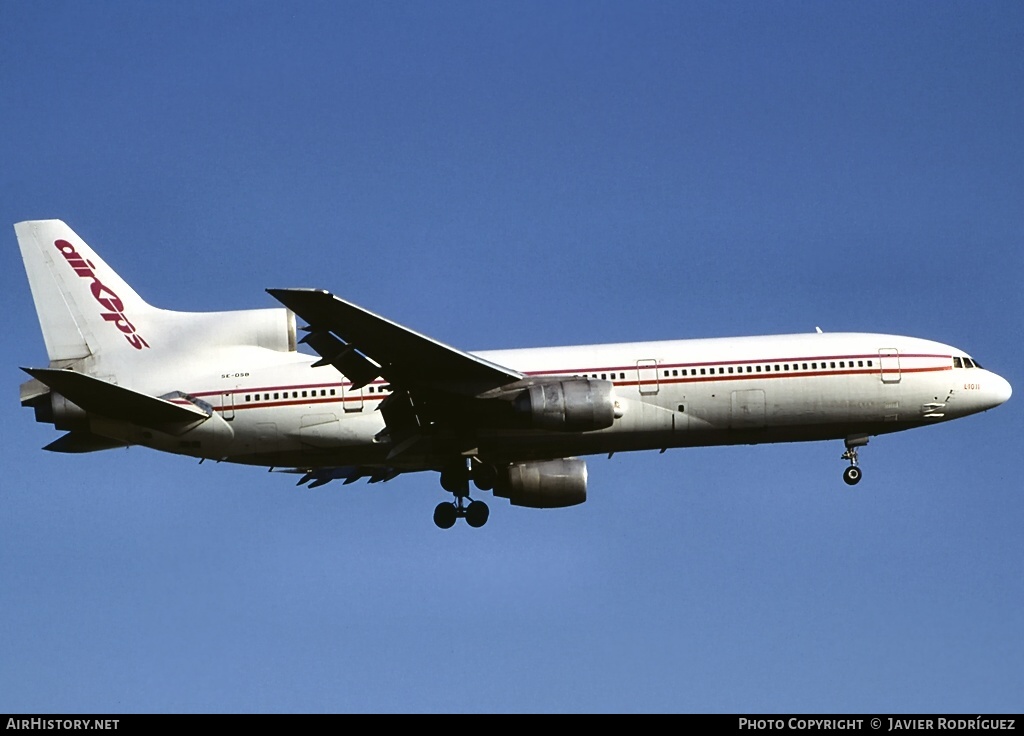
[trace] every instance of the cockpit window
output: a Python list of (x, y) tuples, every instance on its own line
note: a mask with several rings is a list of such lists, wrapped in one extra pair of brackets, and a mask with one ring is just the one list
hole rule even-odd
[(953, 368), (966, 368), (968, 369), (975, 368), (981, 369), (982, 367), (978, 362), (968, 357), (964, 356), (963, 357), (955, 356), (953, 359)]

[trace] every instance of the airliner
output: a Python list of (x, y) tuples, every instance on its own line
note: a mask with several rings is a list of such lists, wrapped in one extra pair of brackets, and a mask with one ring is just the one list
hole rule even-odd
[(299, 475), (297, 484), (315, 487), (331, 482), (386, 481), (406, 472), (433, 471), (453, 499), (437, 504), (432, 518), (439, 528), (451, 528), (462, 517), (470, 527), (483, 527), (490, 513), (486, 502), (471, 497), (471, 487), (517, 506), (545, 509), (574, 506), (587, 500), (587, 455), (705, 446), (836, 440), (845, 443), (843, 480), (852, 487), (863, 478), (857, 455), (871, 437), (943, 422), (995, 408), (1011, 397), (1011, 384), (960, 349), (926, 339), (883, 334), (829, 332), (467, 352), (425, 336), (321, 289), (267, 288), (280, 307), (220, 312), (174, 312), (149, 305), (60, 219), (17, 222), (15, 228), (48, 356), (48, 366), (22, 368), (32, 378), (20, 386), (21, 405), (34, 409), (35, 419), (65, 433), (43, 449), (68, 454), (137, 445), (206, 460), (240, 463)]

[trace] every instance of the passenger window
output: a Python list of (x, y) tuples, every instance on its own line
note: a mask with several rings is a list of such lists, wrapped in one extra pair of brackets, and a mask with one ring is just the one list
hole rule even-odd
[(835, 367), (836, 369), (836, 364), (834, 361), (830, 363), (830, 367), (834, 369)]
[(762, 367), (761, 365), (757, 365), (756, 368), (756, 372), (762, 372)]
[(703, 375), (707, 374), (706, 373), (706, 369), (702, 368), (700, 370), (700, 374)]
[(733, 374), (734, 373), (734, 369), (731, 365), (729, 368), (728, 366), (728, 372), (729, 374)]

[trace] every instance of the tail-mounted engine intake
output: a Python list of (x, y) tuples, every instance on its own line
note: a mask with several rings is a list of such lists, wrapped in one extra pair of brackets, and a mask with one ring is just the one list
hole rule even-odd
[(531, 427), (559, 431), (587, 431), (604, 429), (611, 426), (617, 416), (612, 382), (604, 380), (577, 379), (534, 384), (525, 389), (514, 399), (513, 408), (516, 413), (527, 418)]
[(585, 462), (577, 457), (540, 462), (518, 463), (500, 469), (493, 491), (496, 497), (507, 498), (512, 505), (535, 508), (560, 508), (580, 504), (586, 500), (587, 470)]

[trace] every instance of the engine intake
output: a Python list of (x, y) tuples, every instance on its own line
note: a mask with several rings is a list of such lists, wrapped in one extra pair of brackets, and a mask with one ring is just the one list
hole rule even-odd
[(516, 413), (527, 418), (531, 427), (559, 431), (587, 431), (604, 429), (612, 425), (616, 416), (616, 410), (612, 382), (604, 380), (572, 379), (531, 385), (515, 398), (513, 406)]
[(587, 470), (585, 462), (577, 457), (549, 461), (518, 463), (500, 469), (493, 491), (496, 497), (507, 498), (512, 505), (534, 508), (560, 508), (581, 504), (586, 500)]

